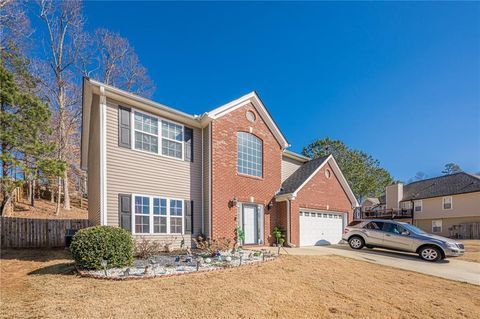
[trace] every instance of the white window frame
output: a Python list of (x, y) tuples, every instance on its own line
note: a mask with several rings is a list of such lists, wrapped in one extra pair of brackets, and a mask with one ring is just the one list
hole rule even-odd
[[(247, 176), (259, 179), (263, 179), (264, 175), (264, 142), (262, 139), (255, 135), (251, 133), (243, 131), (237, 131), (236, 138), (236, 143), (237, 147), (236, 154), (236, 168), (237, 174), (241, 175), (242, 176)], [(240, 156), (239, 151), (239, 134), (246, 134), (250, 136), (252, 136), (260, 142), (260, 147), (261, 155), (260, 162), (261, 166), (260, 171), (260, 175), (256, 175), (250, 174), (247, 172), (240, 172), (239, 168), (240, 168), (238, 161)]]
[[(183, 124), (167, 119), (158, 116), (144, 111), (132, 108), (130, 113), (131, 121), (131, 149), (137, 151), (142, 152), (148, 154), (152, 154), (174, 159), (184, 161), (185, 157), (185, 127)], [(135, 129), (135, 113), (137, 113), (152, 117), (157, 119), (157, 129), (158, 129), (156, 137), (157, 137), (157, 153), (147, 151), (135, 148), (135, 131), (154, 136), (156, 135), (150, 133)], [(173, 140), (167, 137), (163, 137), (162, 132), (162, 121), (168, 122), (182, 127), (182, 141)], [(162, 152), (162, 139), (164, 139), (178, 143), (182, 143), (181, 144), (182, 157), (180, 158), (174, 156), (164, 155)]]
[[(132, 224), (132, 235), (181, 235), (185, 234), (185, 201), (184, 199), (169, 197), (155, 195), (137, 194), (132, 194), (132, 208), (131, 206), (132, 214), (131, 222)], [(135, 197), (149, 197), (149, 233), (136, 233), (135, 212)], [(162, 199), (166, 199), (167, 203), (167, 215), (164, 217), (167, 217), (167, 233), (154, 233), (154, 227), (153, 223), (154, 219), (153, 208), (153, 202), (154, 198)], [(182, 212), (182, 216), (172, 216), (175, 218), (181, 218), (182, 224), (182, 233), (170, 233), (170, 200), (176, 200), (181, 202)], [(163, 215), (157, 215), (160, 216), (165, 216)]]
[[(442, 210), (449, 210), (453, 209), (453, 197), (451, 196), (445, 196), (443, 197), (442, 198)], [(449, 199), (450, 201), (450, 208), (445, 208), (446, 199)]]
[[(413, 207), (414, 214), (415, 213), (422, 212), (423, 210), (423, 201), (421, 200), (414, 200)], [(419, 209), (417, 212), (416, 207), (420, 207), (420, 211)], [(419, 204), (419, 205), (416, 204), (420, 203)]]
[[(441, 233), (443, 230), (443, 222), (440, 218), (439, 220), (432, 220), (432, 233)], [(434, 231), (434, 224), (435, 222), (439, 222), (440, 224), (439, 228), (441, 229), (438, 231)], [(437, 226), (436, 226), (437, 228), (439, 227)]]

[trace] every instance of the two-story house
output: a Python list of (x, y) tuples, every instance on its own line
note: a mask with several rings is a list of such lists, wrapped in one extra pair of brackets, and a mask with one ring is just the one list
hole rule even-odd
[(411, 223), (426, 231), (444, 236), (459, 237), (463, 238), (478, 237), (477, 231), (471, 231), (468, 225), (480, 224), (480, 176), (463, 172), (422, 180), (407, 184), (397, 183), (387, 186), (385, 195), (378, 198), (366, 198), (361, 205), (363, 218), (392, 218)]
[(271, 234), (273, 228), (279, 226), (285, 231), (288, 243), (295, 246), (340, 242), (343, 228), (352, 218), (352, 209), (359, 205), (333, 156), (313, 160), (287, 150), (289, 144), (257, 94), (253, 92), (201, 115), (191, 115), (102, 83), (86, 78), (83, 82), (81, 165), (88, 173), (89, 220), (92, 225), (109, 225), (122, 227), (132, 232), (134, 238), (139, 236), (164, 242), (173, 241), (177, 246), (183, 238), (188, 246), (193, 236), (200, 234), (212, 238), (235, 238), (239, 226), (244, 232), (244, 244), (261, 245), (273, 242)]

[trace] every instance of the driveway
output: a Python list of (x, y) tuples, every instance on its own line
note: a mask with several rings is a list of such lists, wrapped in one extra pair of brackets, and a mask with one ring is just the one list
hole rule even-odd
[(395, 252), (379, 249), (371, 249), (353, 250), (347, 245), (331, 245), (329, 246), (316, 246), (297, 248), (287, 248), (281, 251), (281, 255), (287, 253), (293, 255), (336, 255), (356, 259), (381, 265), (388, 266), (443, 278), (480, 285), (480, 263), (458, 260), (451, 258), (435, 263), (423, 261), (415, 254)]

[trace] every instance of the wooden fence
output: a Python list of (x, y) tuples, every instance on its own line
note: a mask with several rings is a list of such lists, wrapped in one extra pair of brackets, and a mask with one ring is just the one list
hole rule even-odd
[(79, 229), (88, 227), (88, 220), (82, 219), (37, 219), (6, 217), (0, 217), (0, 238), (1, 248), (36, 248), (61, 247), (65, 247), (65, 234), (67, 229)]
[(458, 225), (454, 225), (450, 230), (450, 236), (454, 238), (463, 239), (480, 239), (480, 223), (463, 223)]

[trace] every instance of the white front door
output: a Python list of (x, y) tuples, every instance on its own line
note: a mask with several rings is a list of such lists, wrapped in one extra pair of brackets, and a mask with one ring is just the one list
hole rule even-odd
[(258, 235), (257, 226), (257, 207), (253, 205), (243, 205), (243, 228), (245, 239), (243, 244), (257, 244)]
[(346, 221), (346, 213), (337, 213), (325, 211), (310, 211), (300, 210), (300, 246), (308, 246), (321, 245), (338, 244), (342, 239), (342, 234)]

